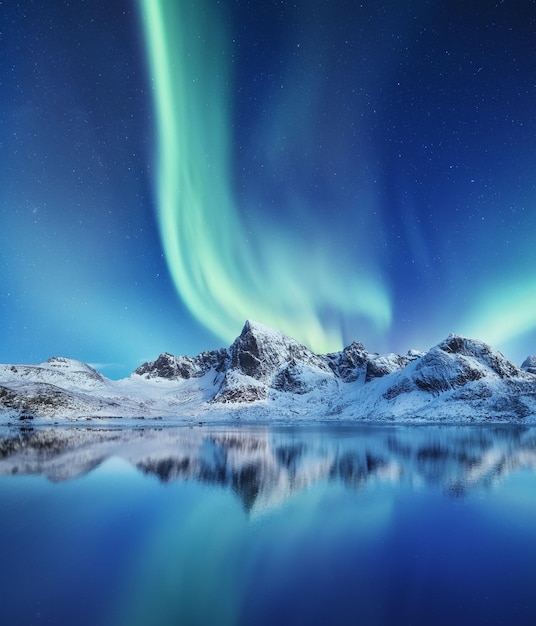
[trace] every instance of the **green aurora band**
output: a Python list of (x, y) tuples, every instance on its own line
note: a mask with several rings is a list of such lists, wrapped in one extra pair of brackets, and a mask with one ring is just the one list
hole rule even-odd
[(535, 328), (536, 306), (536, 286), (532, 277), (528, 275), (524, 280), (512, 278), (505, 279), (500, 288), (493, 284), (486, 289), (481, 289), (474, 308), (467, 316), (468, 318), (462, 328), (465, 335), (472, 337), (479, 337), (494, 346), (501, 347), (517, 341), (524, 345), (524, 335), (530, 332)]
[(232, 190), (231, 109), (230, 87), (232, 80), (230, 65), (224, 62), (230, 55), (218, 5), (203, 2), (139, 0), (152, 82), (157, 125), (156, 200), (162, 245), (172, 279), (183, 301), (194, 316), (222, 340), (231, 341), (246, 319), (253, 319), (279, 329), (319, 352), (342, 349), (343, 345), (343, 327), (355, 329), (364, 325), (378, 333), (385, 332), (391, 321), (391, 303), (379, 273), (368, 258), (359, 259), (361, 274), (353, 269), (358, 264), (337, 260), (336, 242), (326, 246), (326, 237), (314, 223), (314, 214), (309, 210), (307, 242), (283, 224), (270, 222), (268, 215), (251, 222), (239, 212)]

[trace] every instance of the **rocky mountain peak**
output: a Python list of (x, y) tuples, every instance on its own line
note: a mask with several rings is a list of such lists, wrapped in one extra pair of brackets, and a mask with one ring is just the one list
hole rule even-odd
[(456, 334), (450, 334), (446, 339), (437, 346), (442, 352), (453, 355), (459, 355), (473, 359), (484, 365), (501, 378), (505, 378), (522, 374), (521, 370), (515, 365), (503, 356), (499, 351), (495, 350), (481, 340), (469, 339)]
[(203, 352), (195, 357), (183, 356), (174, 356), (166, 352), (162, 353), (155, 361), (145, 363), (135, 370), (133, 374), (149, 378), (161, 378), (169, 380), (197, 378), (202, 376), (213, 368), (218, 372), (223, 371), (228, 360), (228, 351), (223, 349), (207, 352)]
[(329, 371), (322, 359), (315, 355), (303, 345), (279, 332), (259, 323), (247, 320), (241, 333), (230, 348), (231, 358), (231, 368), (262, 382), (271, 382), (278, 369), (282, 366), (292, 362), (310, 365)]
[(528, 356), (522, 364), (520, 368), (531, 374), (535, 374), (536, 376), (536, 355), (530, 355), (532, 356)]
[[(286, 416), (290, 419), (300, 416), (388, 419), (424, 417), (434, 419), (536, 419), (536, 355), (526, 359), (520, 369), (484, 342), (453, 334), (425, 353), (411, 351), (406, 355), (369, 353), (360, 342), (353, 342), (342, 351), (320, 356), (282, 333), (248, 320), (230, 348), (207, 352), (191, 357), (162, 353), (155, 361), (144, 363), (127, 380), (111, 381), (103, 377), (90, 366), (72, 359), (55, 357), (39, 365), (0, 365), (0, 414), (24, 420), (36, 417), (105, 416), (184, 416), (241, 411), (249, 403), (255, 403), (259, 415)], [(212, 408), (219, 403), (230, 403), (237, 406)], [(169, 381), (164, 385), (153, 383), (160, 379)]]
[(247, 320), (241, 333), (230, 348), (230, 365), (227, 371), (220, 390), (214, 399), (218, 402), (236, 402), (266, 399), (269, 389), (300, 394), (307, 393), (316, 384), (327, 384), (327, 380), (333, 378), (333, 374), (323, 358), (316, 355), (298, 342), (262, 324)]
[(362, 343), (354, 341), (341, 352), (326, 355), (327, 362), (336, 375), (346, 382), (353, 382), (359, 380), (365, 382), (369, 382), (375, 378), (379, 378), (403, 368), (411, 361), (421, 356), (419, 352), (410, 353), (406, 356), (402, 356), (395, 354), (390, 354), (382, 355), (375, 353), (369, 353), (365, 348)]

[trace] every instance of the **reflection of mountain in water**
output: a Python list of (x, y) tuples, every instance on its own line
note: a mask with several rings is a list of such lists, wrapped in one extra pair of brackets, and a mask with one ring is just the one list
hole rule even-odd
[(399, 426), (318, 428), (314, 430), (262, 429), (177, 428), (136, 430), (95, 430), (65, 429), (22, 432), (0, 439), (0, 475), (39, 474), (57, 482), (85, 475), (110, 457), (121, 457), (148, 475), (154, 475), (164, 482), (192, 480), (231, 489), (238, 494), (247, 510), (258, 510), (277, 505), (296, 493), (319, 481), (337, 482), (353, 488), (362, 488), (372, 481), (402, 482), (415, 486), (424, 485), (435, 486), (453, 495), (462, 495), (476, 488), (488, 488), (503, 477), (520, 468), (536, 469), (536, 429), (525, 427), (464, 427), (447, 426)]

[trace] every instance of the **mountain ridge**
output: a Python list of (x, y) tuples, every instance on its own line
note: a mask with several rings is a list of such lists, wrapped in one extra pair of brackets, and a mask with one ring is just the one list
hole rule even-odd
[(225, 419), (302, 421), (307, 419), (460, 420), (536, 421), (536, 356), (529, 356), (520, 368), (484, 342), (452, 334), (425, 353), (411, 349), (406, 355), (369, 353), (360, 342), (354, 342), (339, 352), (319, 356), (295, 340), (262, 324), (248, 320), (230, 347), (201, 353), (195, 357), (160, 354), (156, 360), (143, 363), (127, 378), (117, 381), (110, 380), (85, 363), (63, 357), (54, 357), (39, 365), (0, 365), (0, 423), (29, 419), (49, 419), (158, 418), (185, 421), (198, 419), (213, 420)]

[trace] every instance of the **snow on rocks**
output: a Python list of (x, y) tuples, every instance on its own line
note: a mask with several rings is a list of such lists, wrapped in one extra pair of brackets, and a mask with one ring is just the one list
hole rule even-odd
[(536, 357), (529, 357), (520, 368), (483, 342), (452, 334), (426, 353), (411, 350), (406, 356), (370, 354), (361, 343), (354, 342), (341, 352), (320, 356), (283, 334), (256, 322), (247, 321), (240, 335), (229, 348), (202, 353), (195, 357), (162, 354), (153, 362), (144, 363), (128, 379), (110, 381), (88, 365), (71, 359), (55, 357), (39, 365), (0, 365), (0, 421), (9, 422), (18, 419), (166, 418), (177, 421), (202, 420), (273, 420), (294, 421), (307, 419), (490, 420), (536, 421)]
[(523, 363), (522, 362), (521, 368), (527, 372), (536, 375), (536, 355), (531, 355), (533, 356), (528, 356)]

